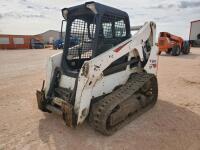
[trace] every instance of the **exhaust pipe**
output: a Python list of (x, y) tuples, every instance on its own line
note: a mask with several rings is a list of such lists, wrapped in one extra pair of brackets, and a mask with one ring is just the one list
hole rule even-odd
[(131, 31), (135, 31), (139, 30), (144, 26), (142, 25), (138, 26), (131, 26), (130, 29)]

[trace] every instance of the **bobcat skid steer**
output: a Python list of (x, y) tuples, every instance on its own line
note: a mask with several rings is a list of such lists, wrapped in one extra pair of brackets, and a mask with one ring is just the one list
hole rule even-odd
[[(65, 42), (63, 52), (60, 52), (50, 57), (47, 64), (47, 76), (46, 81), (43, 85), (41, 91), (36, 91), (38, 105), (39, 109), (45, 112), (53, 112), (62, 115), (67, 126), (74, 127), (82, 123), (87, 119), (89, 123), (96, 130), (106, 135), (110, 135), (128, 123), (132, 120), (151, 108), (157, 101), (158, 90), (156, 74), (157, 70), (158, 56), (157, 57), (158, 50), (155, 44), (156, 40), (156, 25), (152, 22), (147, 22), (142, 26), (131, 27), (128, 14), (120, 10), (94, 2), (88, 2), (74, 7), (62, 9), (62, 14), (66, 22)], [(76, 45), (71, 45), (70, 38), (75, 37), (79, 39)], [(138, 30), (132, 37), (131, 30)]]

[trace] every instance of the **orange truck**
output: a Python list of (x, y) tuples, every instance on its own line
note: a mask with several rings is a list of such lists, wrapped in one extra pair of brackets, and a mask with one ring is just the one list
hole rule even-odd
[(160, 54), (163, 52), (168, 53), (166, 54), (171, 54), (173, 56), (177, 56), (181, 54), (181, 53), (184, 54), (189, 54), (190, 50), (190, 45), (189, 41), (184, 41), (183, 38), (180, 37), (169, 33), (167, 32), (160, 32), (158, 40), (159, 55)]

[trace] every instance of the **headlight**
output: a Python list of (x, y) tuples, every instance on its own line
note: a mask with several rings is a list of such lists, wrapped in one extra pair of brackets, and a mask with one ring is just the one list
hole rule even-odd
[(88, 8), (96, 14), (97, 14), (97, 9), (96, 11), (95, 3), (90, 3), (85, 6)]
[(67, 8), (63, 8), (65, 9), (62, 9), (62, 14), (65, 20), (66, 19), (67, 19), (68, 12)]

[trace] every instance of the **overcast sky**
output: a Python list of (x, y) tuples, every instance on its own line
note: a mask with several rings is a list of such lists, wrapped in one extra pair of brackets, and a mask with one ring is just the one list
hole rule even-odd
[[(131, 21), (131, 25), (138, 25), (142, 24), (146, 21), (155, 21), (157, 25), (157, 32), (164, 31), (170, 32), (181, 36), (188, 40), (190, 25), (191, 20), (200, 20), (200, 0), (136, 0), (138, 1), (130, 0), (95, 0), (98, 2), (112, 6), (128, 12)], [(61, 10), (62, 8), (84, 3), (86, 0), (0, 0), (0, 34), (36, 34), (50, 30), (60, 30), (61, 21), (62, 19)]]

